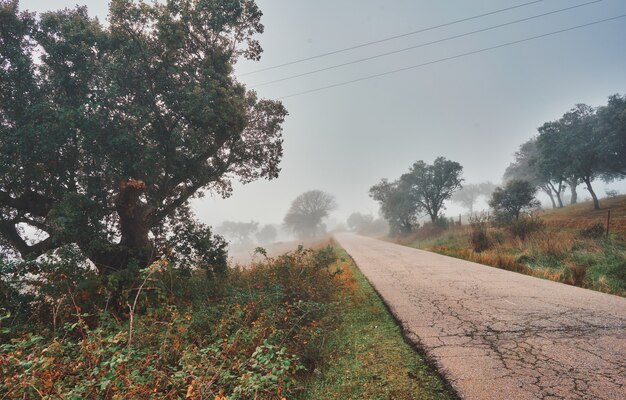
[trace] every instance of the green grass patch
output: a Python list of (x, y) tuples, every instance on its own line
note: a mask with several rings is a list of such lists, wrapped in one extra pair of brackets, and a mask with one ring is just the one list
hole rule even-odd
[(430, 368), (422, 357), (403, 339), (401, 330), (367, 280), (354, 264), (345, 251), (338, 249), (340, 267), (344, 271), (340, 274), (345, 290), (345, 296), (339, 306), (339, 321), (335, 330), (321, 346), (322, 362), (311, 378), (305, 385), (305, 391), (297, 398), (304, 399), (447, 399), (453, 398), (440, 377)]

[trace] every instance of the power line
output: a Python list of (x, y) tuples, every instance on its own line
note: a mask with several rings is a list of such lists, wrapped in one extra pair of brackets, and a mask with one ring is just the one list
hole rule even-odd
[(538, 39), (566, 32), (623, 18), (626, 17), (626, 13), (621, 15), (592, 22), (535, 36), (514, 41), (465, 53), (460, 54), (424, 63), (398, 69), (343, 82), (318, 88), (283, 96), (278, 98), (279, 100), (311, 93), (342, 86), (379, 77), (431, 65), (467, 56), (513, 45)]
[(480, 33), (499, 28), (504, 27), (531, 20), (563, 12), (601, 2), (604, 0), (595, 0), (589, 2), (537, 15), (485, 28), (428, 42), (372, 56), (330, 66), (278, 79), (250, 86), (255, 88), (293, 79), (318, 73), (371, 60), (427, 46)]
[(527, 6), (545, 1), (543, 0), (535, 0), (529, 2), (493, 11), (486, 13), (473, 16), (438, 25), (425, 28), (373, 41), (352, 46), (296, 60), (260, 69), (250, 72), (239, 74), (239, 76), (244, 76), (258, 73), (282, 67), (299, 63), (348, 51), (400, 38), (452, 25), (484, 17)]

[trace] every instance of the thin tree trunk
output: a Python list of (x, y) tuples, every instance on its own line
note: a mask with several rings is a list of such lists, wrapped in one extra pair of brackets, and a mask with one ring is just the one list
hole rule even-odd
[(591, 179), (587, 177), (586, 177), (582, 179), (585, 182), (587, 189), (591, 195), (593, 200), (594, 206), (594, 210), (600, 210), (600, 206), (599, 201), (591, 185)]
[(557, 208), (556, 203), (554, 199), (554, 195), (553, 197), (552, 192), (549, 188), (542, 187), (542, 189), (549, 197), (551, 201), (552, 205), (553, 208)]
[(570, 204), (576, 204), (577, 202), (577, 190), (576, 190), (578, 182), (576, 181), (578, 180), (573, 180), (569, 182), (571, 193)]
[(563, 203), (561, 197), (562, 183), (559, 183), (558, 189), (550, 182), (551, 183), (547, 183), (554, 194), (558, 202), (558, 208), (563, 208)]

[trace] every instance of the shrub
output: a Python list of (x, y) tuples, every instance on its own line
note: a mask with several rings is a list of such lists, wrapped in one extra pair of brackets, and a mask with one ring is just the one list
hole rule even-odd
[[(335, 301), (340, 298), (341, 289), (335, 278), (338, 272), (331, 267), (336, 258), (332, 247), (317, 251), (300, 249), (295, 252), (265, 261), (245, 270), (234, 270), (215, 281), (215, 276), (204, 270), (195, 270), (191, 275), (177, 274), (166, 261), (141, 271), (139, 275), (145, 284), (141, 292), (135, 287), (129, 294), (139, 299), (131, 318), (96, 308), (88, 315), (82, 312), (83, 297), (74, 286), (68, 286), (68, 302), (59, 303), (63, 314), (55, 333), (45, 326), (52, 324), (49, 320), (40, 320), (35, 335), (32, 326), (6, 326), (7, 312), (0, 310), (0, 334), (4, 335), (0, 349), (0, 398), (185, 398), (194, 399), (224, 397), (231, 399), (279, 399), (293, 395), (296, 390), (296, 377), (304, 368), (313, 369), (321, 356), (317, 350), (334, 318)], [(88, 325), (87, 318), (95, 318), (94, 323)]]
[(487, 230), (487, 222), (486, 218), (478, 217), (472, 217), (470, 220), (471, 231), (470, 236), (470, 242), (472, 247), (474, 251), (479, 253), (488, 249), (494, 244), (488, 235)]
[(528, 215), (530, 216), (520, 216), (520, 218), (511, 220), (507, 225), (506, 228), (513, 236), (518, 238), (523, 241), (529, 236), (536, 232), (541, 231), (546, 227), (542, 219)]
[(568, 284), (576, 286), (582, 287), (585, 281), (587, 273), (588, 265), (582, 264), (568, 264), (563, 275), (563, 281)]
[(601, 223), (596, 223), (580, 230), (579, 235), (584, 238), (597, 239), (602, 238), (606, 234), (606, 230), (605, 226)]

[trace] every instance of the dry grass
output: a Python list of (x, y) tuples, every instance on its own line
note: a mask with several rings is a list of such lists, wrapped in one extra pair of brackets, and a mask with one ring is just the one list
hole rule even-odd
[[(430, 237), (423, 232), (419, 232), (399, 243), (487, 265), (551, 280), (618, 295), (626, 296), (626, 196), (620, 196), (616, 198), (600, 199), (603, 210), (594, 211), (591, 203), (583, 203), (554, 210), (542, 211), (540, 216), (545, 222), (543, 229), (528, 236), (524, 241), (503, 229), (489, 227), (486, 232), (491, 247), (481, 252), (474, 252), (470, 240), (471, 230), (469, 226), (457, 227)], [(582, 232), (594, 224), (605, 223), (608, 209), (611, 209), (611, 235), (608, 239), (601, 235), (592, 238)]]
[(593, 203), (589, 201), (568, 206), (561, 209), (552, 209), (541, 212), (537, 214), (550, 226), (556, 228), (567, 228), (580, 230), (597, 223), (601, 223), (606, 225), (608, 211), (611, 210), (611, 231), (616, 232), (626, 233), (626, 194), (612, 198), (605, 198), (600, 200), (601, 210), (593, 210)]

